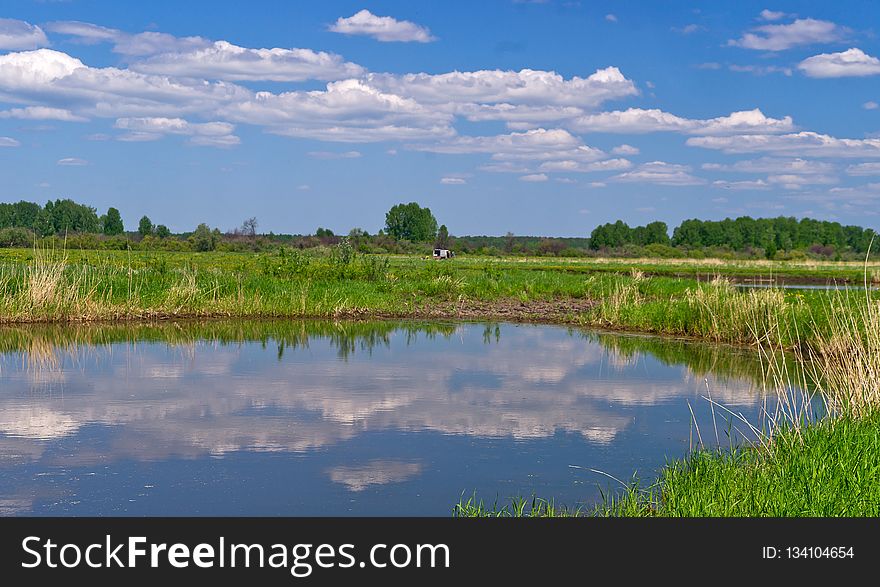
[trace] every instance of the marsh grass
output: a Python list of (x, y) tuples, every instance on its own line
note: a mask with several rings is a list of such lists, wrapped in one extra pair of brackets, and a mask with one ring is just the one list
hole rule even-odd
[(525, 517), (545, 518), (576, 517), (583, 515), (583, 509), (556, 505), (552, 500), (546, 500), (534, 497), (529, 500), (522, 498), (512, 498), (505, 503), (493, 502), (490, 507), (482, 500), (478, 500), (474, 494), (466, 499), (462, 498), (453, 508), (452, 516), (465, 518), (482, 517), (495, 517), (499, 518), (512, 517), (520, 518)]

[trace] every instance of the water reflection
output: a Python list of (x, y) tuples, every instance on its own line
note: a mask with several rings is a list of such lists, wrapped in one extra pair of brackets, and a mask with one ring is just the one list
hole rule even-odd
[(141, 325), (8, 327), (0, 330), (0, 513), (271, 514), (415, 513), (444, 515), (463, 490), (479, 489), (491, 495), (536, 492), (572, 502), (592, 498), (596, 481), (573, 477), (568, 464), (585, 464), (628, 477), (635, 469), (652, 469), (687, 450), (690, 415), (685, 403), (710, 389), (714, 400), (756, 414), (759, 404), (760, 369), (749, 354), (700, 344), (585, 332), (557, 327), (502, 324), (230, 321)]

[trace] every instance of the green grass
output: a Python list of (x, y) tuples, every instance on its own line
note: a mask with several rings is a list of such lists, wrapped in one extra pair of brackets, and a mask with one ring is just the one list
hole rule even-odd
[[(827, 329), (831, 297), (824, 291), (740, 290), (723, 281), (703, 282), (688, 278), (649, 276), (636, 270), (621, 274), (597, 269), (603, 262), (554, 261), (524, 258), (496, 260), (471, 258), (440, 262), (412, 256), (386, 257), (358, 255), (346, 263), (333, 250), (263, 254), (96, 251), (0, 250), (0, 322), (57, 322), (195, 317), (411, 318), (415, 317), (456, 318), (460, 307), (475, 304), (487, 318), (512, 314), (496, 310), (503, 306), (539, 307), (535, 312), (520, 312), (527, 319), (703, 339), (746, 346), (769, 336), (788, 348), (820, 338)], [(843, 305), (854, 303), (864, 295), (857, 292), (841, 292), (835, 299)], [(563, 309), (569, 304), (576, 309), (548, 314), (539, 304), (550, 301)], [(608, 262), (606, 268), (624, 269), (620, 261)], [(851, 265), (841, 265), (839, 273), (855, 272)], [(654, 260), (654, 269), (665, 266), (662, 260)], [(780, 321), (788, 326), (784, 331), (774, 327)], [(728, 264), (733, 269), (746, 266), (741, 262)], [(593, 307), (575, 301), (594, 301)], [(692, 265), (706, 270), (711, 265)]]
[(769, 447), (748, 447), (722, 451), (700, 451), (683, 460), (671, 463), (663, 470), (656, 484), (644, 489), (634, 486), (620, 496), (610, 498), (592, 513), (607, 516), (686, 516), (691, 517), (722, 516), (726, 517), (767, 516), (802, 517), (879, 516), (880, 509), (880, 412), (864, 418), (845, 417), (824, 419), (801, 429), (787, 428), (777, 433)]

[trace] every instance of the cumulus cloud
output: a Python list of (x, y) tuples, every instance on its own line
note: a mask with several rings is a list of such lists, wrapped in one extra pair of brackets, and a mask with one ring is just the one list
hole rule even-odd
[[(402, 75), (382, 73), (372, 73), (366, 76), (366, 83), (383, 91), (414, 99), (425, 104), (499, 104), (514, 105), (595, 107), (605, 101), (639, 94), (635, 84), (624, 76), (616, 66), (598, 70), (585, 78), (575, 76), (567, 80), (557, 72), (525, 69), (519, 71), (485, 70), (439, 74), (415, 73)], [(500, 107), (500, 113), (509, 108)]]
[(772, 11), (768, 9), (763, 9), (759, 15), (759, 20), (770, 21), (776, 21), (781, 19), (787, 16), (786, 12), (776, 11)]
[(623, 183), (646, 183), (675, 186), (685, 186), (700, 185), (706, 183), (704, 179), (691, 175), (689, 166), (675, 164), (659, 161), (653, 161), (639, 166), (634, 170), (613, 176), (608, 180)]
[(570, 127), (581, 132), (642, 133), (665, 131), (709, 135), (720, 135), (746, 133), (766, 133), (789, 132), (795, 127), (790, 116), (779, 119), (766, 117), (760, 109), (746, 111), (734, 112), (729, 115), (710, 119), (688, 119), (656, 109), (631, 108), (624, 111), (603, 112), (584, 116), (573, 121)]
[(787, 155), (809, 155), (827, 157), (860, 157), (871, 158), (880, 157), (880, 139), (842, 139), (819, 133), (806, 131), (797, 133), (778, 135), (756, 134), (748, 135), (692, 137), (686, 140), (687, 145), (718, 150), (728, 153), (753, 153), (766, 152)]
[(465, 179), (461, 177), (451, 177), (447, 176), (440, 179), (440, 183), (446, 185), (462, 185), (467, 183)]
[(198, 36), (178, 37), (165, 33), (150, 31), (134, 34), (115, 29), (89, 23), (77, 21), (54, 21), (45, 25), (50, 32), (66, 35), (74, 37), (75, 41), (84, 44), (96, 44), (106, 42), (113, 43), (113, 51), (120, 54), (134, 57), (151, 55), (161, 53), (188, 51), (210, 45), (210, 40)]
[(20, 142), (14, 138), (8, 137), (4, 137), (0, 136), (0, 148), (7, 147), (16, 147), (20, 146)]
[(49, 42), (43, 30), (38, 26), (20, 20), (0, 18), (0, 50), (25, 50), (48, 46)]
[(829, 21), (825, 21), (809, 18), (795, 20), (788, 24), (769, 24), (756, 27), (749, 32), (744, 33), (740, 39), (732, 39), (728, 41), (728, 45), (749, 49), (767, 51), (780, 51), (803, 45), (820, 44), (836, 42), (842, 40), (850, 31), (846, 28)]
[(548, 176), (542, 172), (538, 174), (530, 174), (522, 176), (518, 179), (521, 181), (526, 182), (536, 183), (541, 182), (545, 182), (548, 180)]
[(815, 55), (800, 62), (797, 67), (809, 77), (822, 78), (853, 77), (862, 77), (880, 74), (880, 59), (869, 55), (857, 48), (851, 48), (842, 52)]
[(569, 160), (549, 161), (542, 163), (539, 168), (540, 171), (553, 172), (577, 172), (584, 173), (602, 171), (612, 171), (626, 169), (632, 167), (632, 163), (628, 159), (618, 158), (586, 163), (587, 162)]
[(640, 150), (636, 147), (626, 144), (622, 144), (612, 149), (611, 152), (612, 154), (621, 155), (636, 155), (640, 153)]
[(407, 20), (398, 20), (392, 17), (374, 15), (366, 8), (349, 17), (341, 17), (333, 24), (328, 27), (330, 31), (348, 35), (359, 35), (368, 36), (383, 42), (415, 42), (426, 43), (436, 40), (427, 28)]
[(78, 122), (83, 122), (88, 120), (87, 118), (74, 115), (70, 110), (40, 106), (29, 106), (22, 108), (15, 108), (4, 111), (0, 111), (0, 118), (7, 118), (27, 120), (52, 120)]
[(115, 124), (115, 128), (129, 131), (129, 135), (124, 136), (123, 140), (151, 140), (168, 134), (190, 136), (190, 143), (197, 145), (223, 147), (237, 145), (240, 141), (239, 137), (233, 135), (234, 125), (224, 122), (192, 123), (180, 118), (150, 117), (129, 117), (118, 119)]
[(862, 107), (866, 110), (875, 110), (879, 108), (880, 108), (880, 104), (874, 101), (868, 101), (864, 103), (863, 103)]
[(88, 161), (80, 158), (72, 157), (66, 157), (68, 158), (63, 158), (57, 161), (57, 165), (62, 166), (84, 166), (89, 164)]
[(15, 53), (0, 56), (0, 97), (12, 101), (38, 102), (53, 107), (64, 107), (78, 115), (105, 117), (166, 115), (187, 112), (205, 112), (224, 102), (248, 99), (252, 93), (244, 88), (223, 82), (207, 82), (199, 80), (148, 75), (117, 68), (94, 68), (86, 66), (79, 60), (64, 53), (47, 49)]
[(269, 132), (281, 135), (344, 142), (367, 142), (389, 140), (423, 140), (454, 136), (451, 126), (452, 115), (420, 104), (412, 99), (384, 92), (355, 79), (329, 83), (324, 91), (275, 93), (258, 92), (250, 99), (230, 104), (220, 110), (227, 119), (237, 122), (266, 126)]
[(491, 153), (494, 160), (560, 160), (569, 159), (581, 161), (594, 161), (607, 157), (603, 151), (582, 144), (581, 140), (564, 129), (542, 129), (517, 132), (504, 135), (480, 136), (459, 136), (437, 144), (413, 146), (417, 150), (454, 154), (481, 153)]
[(183, 52), (165, 52), (132, 64), (131, 69), (145, 73), (239, 81), (257, 81), (262, 80), (284, 82), (291, 82), (315, 79), (328, 81), (361, 76), (365, 71), (357, 64), (346, 62), (340, 55), (297, 48), (291, 49), (276, 48), (268, 49), (255, 49), (242, 47), (223, 41), (218, 41), (206, 47), (199, 47)]

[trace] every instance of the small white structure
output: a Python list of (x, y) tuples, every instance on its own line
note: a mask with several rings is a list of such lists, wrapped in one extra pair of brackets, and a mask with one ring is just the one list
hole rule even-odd
[(433, 251), (433, 259), (448, 259), (454, 257), (454, 253), (447, 249), (435, 248)]

